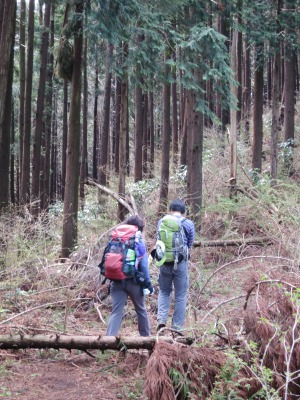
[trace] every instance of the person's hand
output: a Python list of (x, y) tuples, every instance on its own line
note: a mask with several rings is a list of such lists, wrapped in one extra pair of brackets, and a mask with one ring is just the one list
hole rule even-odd
[(153, 294), (155, 292), (154, 288), (151, 283), (150, 281), (148, 282), (146, 282), (145, 287), (146, 288), (149, 290), (149, 294)]

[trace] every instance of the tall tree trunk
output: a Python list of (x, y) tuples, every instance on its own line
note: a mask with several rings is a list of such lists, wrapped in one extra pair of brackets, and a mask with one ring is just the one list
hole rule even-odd
[(114, 153), (115, 159), (114, 157), (115, 165), (115, 171), (117, 175), (119, 172), (119, 152), (120, 132), (120, 115), (121, 95), (121, 81), (119, 77), (116, 77), (115, 108), (115, 144)]
[[(96, 182), (98, 176), (97, 171), (98, 161), (97, 157), (98, 141), (98, 111), (99, 81), (99, 73), (98, 66), (96, 66), (95, 69), (95, 79), (94, 100), (94, 104), (93, 125), (93, 178)], [(97, 59), (96, 62), (97, 64)]]
[(262, 45), (256, 45), (255, 51), (254, 90), (253, 118), (253, 136), (252, 159), (252, 169), (257, 172), (261, 173), (262, 163), (262, 158), (263, 136), (263, 71), (263, 61), (261, 58), (260, 54), (262, 54)]
[[(58, 147), (57, 142), (57, 121), (56, 123), (57, 115), (57, 98), (56, 93), (54, 93), (53, 98), (53, 111), (52, 126), (51, 130), (52, 130), (51, 153), (51, 170), (52, 172), (50, 176), (50, 202), (53, 203), (57, 200), (58, 191), (57, 178), (58, 165), (57, 154), (58, 153), (57, 148)], [(63, 197), (62, 195), (61, 198)]]
[[(170, 83), (167, 82), (167, 78), (169, 74), (170, 67), (166, 63), (165, 68), (165, 81), (163, 85), (163, 127), (162, 142), (162, 146), (161, 177), (160, 184), (159, 205), (158, 212), (162, 213), (166, 212), (167, 208), (169, 185), (169, 168), (170, 164), (169, 160), (170, 152), (170, 139), (171, 131), (170, 108), (170, 96), (171, 92), (170, 87)], [(167, 59), (167, 53), (165, 56), (165, 62)]]
[(189, 112), (188, 99), (188, 94), (187, 90), (184, 90), (185, 95), (184, 104), (184, 114), (182, 124), (182, 134), (181, 132), (182, 140), (181, 145), (180, 162), (180, 166), (186, 166), (187, 164), (187, 150), (188, 130), (188, 116)]
[(249, 123), (251, 103), (251, 75), (250, 50), (248, 41), (246, 36), (244, 42), (244, 66), (243, 70), (244, 72), (243, 87), (243, 91), (242, 96), (243, 94), (242, 107), (242, 117), (244, 124), (244, 140), (246, 144), (250, 144), (250, 123)]
[(104, 95), (103, 108), (103, 114), (101, 131), (100, 146), (100, 155), (98, 177), (98, 183), (104, 186), (107, 184), (108, 166), (108, 149), (109, 139), (110, 117), (110, 111), (111, 89), (111, 78), (112, 80), (111, 66), (113, 51), (113, 46), (110, 42), (107, 45), (106, 72), (105, 77)]
[[(14, 152), (13, 151), (10, 157), (10, 200), (12, 204), (16, 203), (18, 199), (17, 190), (15, 190), (15, 162), (16, 158), (14, 154)], [(14, 100), (12, 100), (12, 108), (11, 129), (11, 148), (15, 148), (15, 113), (14, 109), (15, 107)]]
[[(288, 17), (286, 22), (284, 48), (284, 94), (283, 92), (284, 100), (284, 124), (283, 128), (284, 134), (284, 140), (288, 143), (289, 149), (289, 155), (285, 157), (285, 169), (289, 175), (293, 175), (293, 153), (295, 130), (295, 73), (296, 69), (295, 66), (296, 62), (295, 52), (292, 47), (293, 24), (292, 17)], [(295, 9), (296, 5), (294, 0), (286, 0), (285, 3), (286, 12), (293, 13)]]
[(154, 172), (153, 174), (154, 168), (154, 159), (155, 147), (154, 140), (155, 142), (154, 129), (154, 95), (152, 90), (149, 95), (149, 132), (148, 139), (150, 152), (149, 150), (149, 178), (153, 178), (154, 176)]
[(1, 53), (0, 62), (0, 177), (0, 210), (8, 205), (9, 199), (9, 165), (10, 143), (11, 112), (12, 90), (13, 66), (13, 47), (15, 31), (15, 18), (16, 2), (13, 0), (7, 0), (1, 5), (3, 18), (0, 23), (0, 55)]
[(54, 56), (53, 52), (54, 50), (54, 4), (51, 7), (51, 14), (52, 16), (51, 20), (50, 39), (50, 44), (49, 61), (47, 73), (47, 87), (45, 100), (44, 123), (45, 130), (44, 147), (44, 153), (41, 159), (42, 170), (40, 188), (41, 186), (41, 194), (40, 198), (42, 210), (47, 210), (49, 206), (50, 194), (50, 165), (51, 145), (52, 123), (52, 117), (53, 109), (52, 105), (53, 97), (53, 78)]
[[(66, 155), (67, 147), (68, 125), (68, 101), (69, 103), (68, 94), (68, 81), (69, 80), (65, 79), (63, 85), (63, 129), (62, 136), (63, 134), (62, 143), (62, 171), (61, 182), (62, 200), (64, 201), (65, 186), (66, 176)], [(52, 171), (54, 171), (53, 168)]]
[[(3, 40), (7, 40), (9, 44), (8, 50), (8, 64), (6, 70), (6, 64), (2, 64), (0, 60), (0, 80), (5, 80), (5, 84), (3, 88), (2, 81), (0, 85), (5, 91), (4, 108), (0, 122), (0, 177), (1, 175), (0, 183), (0, 210), (8, 206), (9, 202), (9, 176), (10, 154), (11, 129), (12, 117), (12, 91), (14, 64), (14, 50), (15, 32), (16, 10), (16, 5), (15, 1), (12, 1), (13, 5), (7, 8), (5, 4), (5, 11), (3, 15), (4, 18), (9, 18), (9, 24), (4, 20), (1, 25), (2, 30), (1, 35), (0, 49), (2, 50), (5, 48)], [(10, 35), (7, 36), (3, 29), (9, 29), (8, 33)], [(6, 58), (2, 53), (1, 57)]]
[[(172, 107), (172, 139), (173, 165), (174, 169), (176, 169), (178, 165), (178, 152), (179, 146), (178, 125), (178, 116), (177, 95), (176, 70), (176, 69), (174, 66), (172, 73), (173, 81), (171, 85)], [(173, 58), (176, 63), (176, 52), (174, 49), (173, 54)]]
[(143, 112), (143, 135), (142, 156), (142, 167), (143, 177), (147, 177), (148, 161), (148, 93), (144, 93)]
[[(19, 131), (18, 135), (19, 141), (19, 165), (22, 166), (22, 154), (24, 131), (24, 118), (25, 90), (26, 68), (25, 70), (26, 64), (26, 57), (25, 50), (26, 42), (25, 44), (26, 38), (26, 30), (25, 26), (26, 22), (26, 0), (21, 0), (20, 5), (20, 9), (19, 40), (19, 118), (18, 123)], [(20, 178), (21, 182), (22, 180), (21, 176)]]
[[(119, 161), (119, 194), (122, 198), (125, 194), (125, 187), (127, 163), (126, 154), (126, 141), (128, 134), (128, 79), (127, 74), (124, 70), (123, 75), (121, 82), (121, 94), (120, 117), (120, 135), (119, 148), (120, 152)], [(120, 221), (124, 220), (126, 211), (124, 207), (119, 202), (117, 216)], [(128, 54), (128, 45), (126, 42), (123, 46), (123, 65)]]
[(75, 12), (79, 17), (76, 23), (76, 33), (74, 36), (74, 44), (73, 67), (71, 86), (71, 95), (69, 123), (66, 164), (66, 179), (64, 203), (63, 231), (62, 236), (62, 243), (61, 258), (68, 258), (77, 241), (77, 225), (78, 203), (79, 166), (80, 142), (80, 114), (81, 108), (80, 104), (81, 92), (81, 74), (82, 52), (82, 31), (83, 25), (82, 21), (83, 5), (83, 1), (75, 3)]
[(44, 24), (42, 36), (40, 58), (40, 71), (39, 84), (36, 109), (35, 130), (33, 145), (32, 172), (31, 198), (32, 202), (31, 210), (34, 215), (38, 214), (40, 206), (39, 204), (40, 196), (40, 183), (41, 161), (41, 145), (43, 130), (44, 109), (46, 88), (48, 56), (49, 40), (50, 17), (51, 13), (51, 4), (50, 0), (46, 0), (44, 19)]
[[(237, 109), (231, 108), (230, 113), (230, 196), (235, 195), (236, 191), (236, 185), (237, 157), (237, 145), (238, 123), (239, 123), (238, 118)], [(238, 33), (235, 29), (232, 34), (231, 57), (231, 67), (234, 72), (236, 81), (238, 78), (237, 68), (238, 48)], [(237, 104), (238, 102), (238, 87), (232, 83), (231, 88), (231, 93), (233, 97), (237, 99)]]
[(135, 141), (134, 164), (134, 181), (137, 182), (143, 179), (143, 155), (142, 151), (143, 143), (143, 115), (144, 109), (143, 98), (144, 98), (141, 85), (141, 80), (140, 67), (138, 63), (136, 66), (136, 74), (137, 80), (135, 90)]
[[(202, 94), (198, 93), (196, 99), (193, 95), (192, 124), (191, 136), (189, 139), (192, 143), (189, 147), (189, 157), (191, 160), (188, 165), (187, 175), (191, 177), (188, 179), (189, 185), (188, 192), (190, 197), (189, 202), (191, 206), (191, 210), (196, 229), (200, 231), (201, 222), (200, 213), (202, 202), (202, 165), (203, 143), (203, 134), (204, 118), (203, 113), (196, 110), (197, 104), (201, 99)], [(203, 87), (202, 71), (194, 71), (195, 79), (199, 87)], [(197, 58), (195, 61), (196, 65), (200, 63)]]
[(29, 3), (28, 19), (27, 50), (26, 76), (25, 93), (25, 101), (24, 124), (24, 133), (22, 149), (21, 181), (20, 190), (20, 203), (25, 204), (29, 201), (30, 191), (30, 152), (31, 130), (31, 119), (32, 97), (32, 88), (33, 66), (34, 25), (34, 20), (35, 0), (30, 0)]
[[(82, 141), (81, 154), (80, 177), (80, 191), (81, 207), (84, 208), (85, 194), (85, 181), (87, 177), (88, 166), (87, 161), (87, 138), (88, 134), (87, 129), (88, 99), (88, 91), (87, 68), (87, 62), (88, 62), (87, 58), (88, 46), (87, 34), (86, 32), (84, 41), (83, 62), (83, 102), (82, 113), (83, 117), (82, 126)], [(87, 17), (85, 23), (87, 28)]]
[[(272, 113), (271, 136), (271, 151), (270, 168), (272, 183), (275, 184), (277, 176), (277, 152), (278, 142), (279, 120), (280, 94), (280, 45), (274, 55), (273, 61), (273, 65), (272, 72), (273, 70), (272, 89)], [(280, 37), (280, 25), (278, 19), (281, 12), (282, 6), (282, 0), (277, 0), (277, 29), (278, 37)]]

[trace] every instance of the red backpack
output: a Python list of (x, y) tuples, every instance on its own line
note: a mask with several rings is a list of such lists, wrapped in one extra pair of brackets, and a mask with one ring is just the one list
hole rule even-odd
[(135, 225), (122, 224), (115, 228), (112, 233), (110, 240), (104, 251), (101, 263), (99, 265), (101, 275), (110, 280), (123, 280), (127, 278), (134, 278), (135, 276), (137, 265), (135, 248), (136, 234), (138, 229)]

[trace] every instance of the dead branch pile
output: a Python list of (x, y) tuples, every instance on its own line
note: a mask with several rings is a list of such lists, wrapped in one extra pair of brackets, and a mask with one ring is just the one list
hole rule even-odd
[[(212, 348), (202, 347), (193, 347), (181, 346), (177, 344), (171, 344), (164, 342), (158, 342), (148, 362), (146, 370), (146, 380), (144, 389), (144, 393), (150, 400), (172, 400), (176, 399), (183, 400), (187, 398), (201, 399), (208, 398), (212, 391), (217, 380), (222, 385), (218, 378), (228, 362), (227, 356), (223, 353)], [(242, 368), (236, 375), (231, 383), (235, 388), (235, 392), (240, 396), (239, 398), (247, 399), (260, 388), (259, 384), (254, 378), (250, 370)], [(218, 388), (225, 396), (228, 391), (228, 381), (224, 385), (224, 388)], [(237, 384), (234, 382), (243, 382), (243, 384)], [(246, 385), (246, 380), (249, 385)]]
[[(300, 381), (299, 377), (300, 363), (299, 329), (300, 307), (300, 275), (298, 270), (288, 270), (281, 272), (276, 270), (269, 271), (267, 275), (263, 277), (253, 274), (253, 280), (249, 283), (248, 294), (255, 293), (250, 302), (245, 304), (246, 313), (245, 320), (245, 330), (246, 336), (243, 342), (244, 352), (243, 356), (248, 364), (254, 355), (257, 359), (257, 365), (272, 370), (272, 381), (271, 386), (276, 389), (281, 397), (287, 399), (298, 398), (300, 394)], [(250, 343), (256, 343), (256, 349), (251, 348)]]

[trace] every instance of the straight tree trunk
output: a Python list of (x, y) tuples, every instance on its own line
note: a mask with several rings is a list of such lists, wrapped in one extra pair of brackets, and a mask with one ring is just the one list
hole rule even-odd
[(41, 162), (42, 170), (40, 188), (41, 186), (41, 197), (40, 195), (41, 209), (44, 210), (48, 210), (50, 199), (50, 165), (51, 145), (52, 123), (52, 115), (53, 109), (52, 105), (53, 97), (53, 80), (54, 58), (54, 53), (53, 55), (54, 47), (54, 4), (51, 7), (51, 11), (52, 19), (51, 17), (50, 39), (50, 43), (49, 60), (47, 74), (47, 87), (45, 100), (44, 123), (45, 134), (44, 141), (44, 148), (43, 155), (41, 158)]
[(184, 108), (184, 115), (182, 125), (182, 134), (181, 132), (182, 140), (181, 146), (180, 161), (180, 166), (186, 166), (187, 164), (187, 153), (188, 133), (188, 116), (189, 112), (188, 99), (188, 94), (186, 89), (184, 92), (185, 93)]
[[(204, 118), (203, 113), (197, 111), (197, 102), (201, 99), (202, 95), (199, 92), (194, 100), (192, 127), (192, 137), (189, 139), (193, 142), (190, 148), (191, 163), (187, 165), (191, 167), (187, 172), (190, 177), (190, 187), (188, 191), (190, 198), (191, 211), (197, 232), (200, 231), (201, 224), (200, 213), (202, 202), (202, 167), (203, 145), (203, 140)], [(197, 70), (195, 73), (195, 79), (199, 87), (203, 87), (202, 71)], [(200, 63), (196, 58), (196, 65)]]
[(40, 58), (40, 71), (39, 84), (36, 109), (35, 130), (33, 145), (32, 170), (31, 200), (32, 202), (31, 209), (32, 215), (38, 215), (40, 207), (39, 201), (40, 199), (40, 183), (41, 161), (41, 147), (44, 122), (44, 110), (46, 87), (48, 58), (49, 38), (50, 19), (51, 11), (51, 4), (50, 0), (46, 0), (45, 5), (44, 24), (42, 36)]
[[(178, 152), (179, 146), (178, 125), (178, 110), (177, 101), (178, 103), (177, 94), (176, 72), (176, 70), (175, 66), (172, 72), (173, 77), (173, 81), (171, 85), (172, 107), (172, 138), (173, 168), (176, 169), (178, 165)], [(176, 63), (176, 53), (174, 50), (173, 54), (173, 58)]]
[(119, 172), (119, 152), (120, 132), (120, 115), (121, 95), (121, 81), (119, 77), (116, 77), (116, 84), (115, 105), (115, 146), (114, 151), (115, 159), (114, 157), (115, 165), (115, 171), (117, 175)]
[(98, 177), (98, 183), (105, 186), (107, 184), (108, 168), (108, 151), (109, 139), (110, 117), (110, 111), (111, 89), (111, 78), (112, 80), (111, 66), (113, 51), (113, 46), (111, 43), (107, 43), (107, 48), (106, 69), (104, 90), (103, 113), (102, 123), (100, 135), (101, 135), (100, 142), (100, 155)]
[(134, 181), (137, 182), (143, 179), (143, 154), (142, 150), (143, 146), (143, 119), (144, 107), (143, 100), (144, 98), (141, 85), (141, 80), (140, 67), (137, 63), (136, 69), (136, 73), (137, 81), (135, 89), (135, 137), (134, 168)]
[[(67, 148), (68, 126), (68, 104), (69, 100), (68, 91), (68, 81), (69, 80), (65, 79), (63, 85), (63, 130), (62, 135), (63, 133), (62, 144), (62, 169), (61, 186), (62, 200), (64, 201), (65, 186), (66, 176), (66, 154)], [(53, 168), (52, 171), (54, 171)]]
[(56, 93), (54, 93), (53, 98), (53, 108), (52, 129), (51, 156), (51, 170), (52, 172), (50, 176), (50, 202), (53, 203), (57, 200), (58, 196), (58, 187), (57, 183), (58, 179), (57, 180), (58, 163), (57, 156), (58, 152), (57, 147), (58, 147), (57, 142), (57, 124), (56, 120), (57, 116), (57, 98)]
[[(93, 125), (93, 178), (96, 182), (98, 176), (97, 172), (98, 160), (97, 156), (98, 150), (97, 152), (98, 146), (98, 137), (99, 133), (98, 126), (98, 111), (99, 81), (99, 70), (97, 65), (96, 64), (95, 73), (95, 81), (94, 100), (94, 104)], [(97, 60), (96, 58), (96, 62), (97, 64)]]
[(143, 100), (144, 98), (143, 107), (143, 136), (142, 155), (142, 167), (143, 177), (147, 177), (148, 161), (148, 93), (144, 93)]
[(243, 95), (242, 104), (242, 117), (244, 125), (244, 140), (246, 144), (250, 144), (250, 124), (249, 120), (250, 118), (251, 98), (251, 75), (250, 50), (248, 41), (246, 36), (244, 42), (244, 65), (243, 72), (244, 70), (243, 88), (242, 97)]
[(258, 54), (262, 53), (262, 46), (257, 45), (255, 51), (254, 91), (253, 118), (253, 136), (252, 159), (252, 169), (256, 172), (261, 173), (262, 164), (263, 130), (263, 72), (264, 70), (263, 65), (263, 61)]
[(20, 200), (21, 204), (25, 204), (29, 201), (30, 195), (30, 152), (31, 130), (31, 120), (32, 98), (32, 88), (33, 66), (33, 56), (34, 34), (34, 20), (35, 0), (29, 0), (28, 22), (27, 45), (26, 81), (25, 88), (25, 101), (24, 124), (24, 133), (22, 151), (21, 181), (20, 190)]
[[(163, 85), (163, 124), (162, 143), (162, 147), (161, 176), (160, 183), (159, 206), (158, 213), (165, 213), (167, 209), (168, 196), (169, 186), (169, 171), (170, 163), (169, 159), (170, 153), (170, 141), (171, 131), (170, 108), (171, 104), (170, 97), (171, 94), (170, 85), (167, 81), (168, 76), (170, 67), (166, 63), (165, 68), (165, 81)], [(165, 60), (165, 62), (167, 58), (167, 54)]]
[[(236, 109), (231, 108), (230, 113), (230, 196), (236, 195), (236, 186), (237, 182), (236, 180), (237, 162), (237, 146), (238, 122), (238, 117)], [(239, 79), (238, 78), (237, 70), (238, 46), (238, 33), (235, 29), (232, 34), (231, 59), (231, 67), (234, 72), (235, 80)], [(237, 104), (238, 102), (238, 87), (232, 83), (231, 88), (231, 93), (233, 97), (237, 99)]]
[[(19, 132), (18, 136), (19, 140), (19, 165), (22, 166), (22, 154), (24, 131), (24, 113), (25, 95), (26, 63), (26, 56), (25, 52), (26, 40), (26, 30), (25, 26), (26, 22), (26, 0), (21, 0), (20, 4), (20, 8), (19, 39), (19, 113), (18, 126)], [(20, 178), (21, 182), (22, 180), (21, 176)]]
[[(87, 161), (87, 144), (88, 134), (87, 130), (88, 130), (87, 124), (88, 104), (88, 90), (87, 67), (87, 62), (88, 62), (87, 58), (88, 46), (87, 34), (86, 32), (84, 41), (83, 62), (83, 102), (82, 113), (83, 117), (82, 126), (82, 140), (81, 153), (80, 176), (80, 191), (81, 207), (84, 208), (85, 196), (85, 181), (87, 177), (88, 166)], [(85, 24), (87, 28), (87, 17)]]
[[(126, 149), (126, 141), (128, 134), (128, 77), (126, 72), (124, 70), (123, 75), (121, 82), (121, 93), (120, 116), (120, 135), (119, 148), (120, 152), (119, 159), (119, 184), (118, 189), (120, 197), (124, 197), (125, 193), (126, 173), (127, 168)], [(119, 202), (117, 216), (120, 221), (124, 220), (126, 211), (124, 207)], [(123, 64), (128, 54), (128, 45), (126, 42), (123, 46)]]
[(83, 25), (82, 21), (83, 7), (83, 1), (75, 3), (75, 12), (79, 17), (76, 24), (76, 34), (74, 38), (73, 70), (71, 84), (71, 95), (69, 123), (66, 164), (66, 179), (64, 203), (63, 229), (62, 238), (62, 243), (61, 258), (68, 258), (77, 241), (77, 226), (78, 204), (79, 165), (80, 143), (80, 133), (81, 91), (81, 75), (82, 53), (82, 31)]
[[(15, 25), (16, 17), (16, 6), (14, 6), (13, 14), (11, 17), (9, 44), (10, 42), (9, 55), (9, 62), (8, 73), (6, 77), (6, 93), (5, 97), (3, 119), (0, 124), (0, 177), (1, 175), (0, 184), (0, 210), (8, 206), (9, 204), (9, 194), (10, 190), (9, 185), (9, 176), (10, 154), (11, 131), (12, 119), (12, 86), (13, 82), (14, 60)], [(3, 22), (2, 27), (6, 26)], [(1, 37), (2, 39), (3, 30)]]
[[(289, 175), (293, 175), (293, 152), (295, 132), (295, 75), (296, 67), (295, 69), (296, 60), (295, 53), (292, 47), (291, 41), (293, 28), (292, 19), (288, 17), (285, 31), (284, 52), (284, 94), (283, 92), (284, 100), (284, 123), (283, 128), (285, 141), (288, 145), (290, 150), (289, 155), (285, 157), (285, 169)], [(296, 5), (295, 0), (285, 0), (285, 9), (290, 13), (294, 12)]]
[[(272, 90), (272, 113), (271, 136), (271, 151), (270, 168), (272, 183), (275, 184), (277, 176), (277, 155), (279, 123), (280, 92), (280, 47), (276, 51), (273, 58), (273, 69)], [(282, 0), (277, 0), (277, 21), (281, 12), (282, 6)], [(280, 30), (280, 26), (278, 21), (278, 25), (277, 32), (279, 38)]]
[(16, 4), (15, 0), (6, 0), (2, 6), (2, 14), (3, 18), (0, 25), (1, 38), (0, 39), (0, 110), (0, 177), (0, 210), (8, 205), (9, 199), (9, 165), (10, 143), (11, 114), (12, 110), (11, 104), (12, 100), (12, 89), (13, 67), (13, 47), (15, 31), (15, 16)]
[[(18, 187), (15, 188), (15, 162), (16, 158), (14, 154), (14, 152), (13, 151), (10, 157), (10, 200), (12, 204), (16, 204), (18, 197), (17, 192), (18, 194)], [(15, 120), (14, 122), (15, 117), (15, 113), (14, 109), (15, 107), (14, 100), (12, 100), (12, 108), (11, 129), (11, 148), (15, 148)]]
[(155, 142), (154, 129), (154, 95), (152, 90), (149, 94), (149, 133), (148, 137), (150, 153), (149, 151), (149, 177), (150, 179), (154, 177), (154, 161), (155, 145), (154, 140)]

